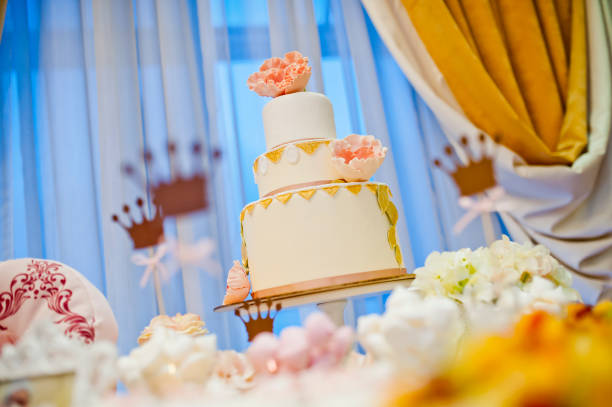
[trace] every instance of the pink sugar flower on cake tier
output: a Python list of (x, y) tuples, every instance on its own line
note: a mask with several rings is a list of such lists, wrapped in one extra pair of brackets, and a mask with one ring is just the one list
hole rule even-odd
[(229, 270), (227, 280), (226, 293), (223, 302), (224, 305), (231, 304), (243, 301), (249, 294), (251, 286), (246, 271), (238, 261), (234, 261), (233, 267)]
[(332, 141), (330, 145), (332, 156), (332, 163), (336, 169), (345, 180), (349, 182), (360, 181), (365, 181), (371, 178), (383, 162), (388, 148), (382, 146), (381, 141), (370, 135), (362, 135), (352, 134), (343, 139)]
[(293, 51), (286, 54), (284, 58), (273, 57), (267, 60), (263, 63), (258, 71), (249, 76), (247, 83), (249, 89), (254, 91), (261, 96), (276, 97), (305, 90), (307, 84), (311, 74), (311, 68), (308, 64), (308, 58), (303, 56), (297, 51)]
[(343, 361), (350, 350), (354, 340), (354, 334), (351, 328), (346, 326), (337, 328), (325, 314), (319, 313), (314, 313), (307, 318), (303, 327), (288, 327), (282, 331), (279, 338), (268, 332), (261, 333), (255, 339), (246, 354), (256, 371), (264, 374), (287, 373), (297, 373), (309, 369), (328, 369), (337, 366)]

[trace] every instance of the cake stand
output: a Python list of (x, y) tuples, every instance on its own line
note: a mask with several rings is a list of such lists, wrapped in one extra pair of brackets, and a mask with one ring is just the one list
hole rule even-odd
[[(258, 333), (265, 331), (272, 331), (274, 317), (270, 317), (273, 310), (277, 312), (283, 309), (315, 303), (321, 311), (325, 312), (338, 327), (344, 325), (344, 312), (348, 298), (363, 298), (391, 290), (399, 286), (409, 286), (414, 278), (414, 274), (405, 274), (405, 275), (369, 280), (332, 286), (280, 295), (247, 300), (242, 302), (214, 307), (214, 312), (224, 312), (233, 311), (244, 322), (249, 335), (249, 341)], [(266, 306), (268, 315), (264, 318), (261, 311), (262, 303)], [(245, 321), (241, 315), (249, 315), (249, 320)], [(257, 314), (257, 318), (250, 318), (251, 314)]]

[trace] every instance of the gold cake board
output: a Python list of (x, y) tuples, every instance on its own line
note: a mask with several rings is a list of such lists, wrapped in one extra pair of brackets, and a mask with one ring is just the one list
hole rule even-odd
[(388, 268), (390, 269), (375, 270), (371, 271), (347, 274), (336, 276), (304, 281), (296, 283), (279, 286), (261, 290), (255, 291), (252, 294), (253, 299), (262, 299), (280, 296), (284, 294), (312, 292), (319, 289), (325, 289), (342, 287), (350, 284), (368, 282), (388, 278), (406, 275), (406, 268)]
[(279, 305), (282, 309), (315, 303), (324, 312), (338, 325), (344, 325), (344, 309), (348, 298), (357, 298), (371, 296), (386, 291), (390, 291), (399, 286), (409, 286), (414, 278), (414, 274), (408, 274), (404, 272), (400, 275), (356, 281), (324, 287), (310, 289), (252, 299), (232, 304), (218, 306), (214, 308), (214, 312), (244, 311), (249, 314), (260, 313), (260, 304), (265, 303), (272, 308)]

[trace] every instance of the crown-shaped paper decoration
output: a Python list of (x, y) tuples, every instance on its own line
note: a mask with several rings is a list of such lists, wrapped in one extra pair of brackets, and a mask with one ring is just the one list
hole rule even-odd
[(136, 203), (141, 215), (141, 222), (137, 223), (131, 213), (128, 205), (123, 205), (123, 211), (128, 218), (130, 224), (123, 223), (117, 214), (112, 214), (112, 220), (124, 228), (128, 233), (133, 242), (134, 249), (139, 249), (157, 245), (162, 240), (164, 235), (163, 222), (164, 218), (160, 209), (156, 204), (155, 209), (155, 216), (151, 219), (147, 217), (144, 207), (144, 202), (142, 198), (137, 198)]
[(481, 193), (497, 185), (492, 158), (486, 154), (485, 148), (486, 144), (486, 138), (484, 134), (480, 134), (478, 138), (481, 150), (480, 159), (476, 160), (474, 156), (470, 153), (468, 148), (469, 142), (468, 138), (464, 136), (460, 139), (461, 144), (465, 149), (469, 161), (466, 166), (456, 159), (451, 146), (445, 146), (445, 153), (453, 162), (455, 169), (453, 170), (445, 167), (439, 159), (434, 159), (434, 165), (440, 168), (452, 177), (460, 192), (460, 196), (468, 196)]
[[(189, 176), (181, 174), (177, 167), (176, 143), (168, 142), (168, 151), (173, 169), (173, 178), (166, 181), (158, 178), (152, 168), (154, 161), (153, 155), (149, 150), (143, 153), (144, 162), (151, 172), (149, 185), (154, 202), (161, 207), (164, 217), (184, 215), (201, 210), (207, 209), (209, 205), (207, 193), (207, 178), (201, 166), (202, 147), (200, 143), (194, 143), (191, 149), (193, 160), (193, 174)], [(144, 185), (144, 177), (137, 175), (133, 166), (126, 164), (123, 168), (124, 173), (137, 181), (140, 185)]]
[[(254, 302), (257, 309), (257, 312), (255, 316), (251, 316), (250, 311), (249, 313), (250, 306), (246, 304), (238, 308), (234, 311), (235, 315), (241, 319), (244, 324), (248, 334), (248, 341), (251, 342), (260, 332), (273, 332), (273, 325), (274, 319), (282, 307), (281, 303), (277, 303), (273, 305), (272, 301), (268, 300), (263, 302), (257, 298)], [(268, 310), (266, 316), (264, 317), (261, 309), (264, 304)], [(247, 317), (246, 320), (243, 316), (242, 310), (244, 310)], [(272, 317), (272, 310), (275, 309), (276, 313)]]

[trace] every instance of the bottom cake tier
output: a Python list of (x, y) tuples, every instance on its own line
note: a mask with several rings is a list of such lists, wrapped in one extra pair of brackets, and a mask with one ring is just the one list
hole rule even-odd
[(380, 183), (361, 182), (357, 183), (337, 183), (294, 190), (259, 200), (246, 206), (241, 213), (241, 222), (243, 242), (243, 262), (249, 270), (254, 298), (258, 298), (399, 275), (404, 273), (402, 256), (397, 239), (395, 226), (398, 218), (398, 212), (392, 201), (388, 185)]

